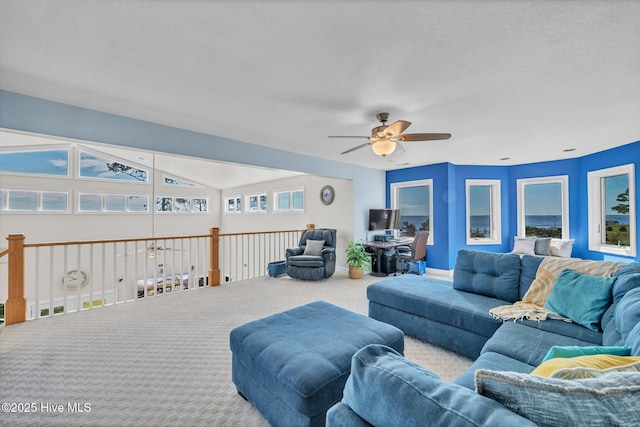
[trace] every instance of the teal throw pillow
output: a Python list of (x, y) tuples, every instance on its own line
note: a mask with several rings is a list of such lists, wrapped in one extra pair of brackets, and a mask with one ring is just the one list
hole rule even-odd
[(541, 426), (563, 427), (568, 426), (594, 427), (598, 426), (625, 426), (636, 425), (640, 419), (640, 406), (637, 399), (640, 394), (640, 375), (636, 372), (619, 372), (611, 373), (595, 378), (567, 380), (513, 372), (502, 372), (480, 369), (475, 372), (476, 391), (502, 404), (509, 409)]
[(603, 314), (612, 302), (612, 296), (611, 289), (615, 281), (615, 277), (602, 277), (578, 273), (569, 269), (565, 269), (556, 280), (546, 300), (544, 307), (570, 319), (574, 322), (594, 331), (600, 331), (600, 322)]
[(546, 361), (553, 358), (570, 358), (582, 356), (586, 356), (604, 354), (619, 356), (631, 356), (631, 347), (605, 346), (552, 346), (547, 353), (542, 362)]

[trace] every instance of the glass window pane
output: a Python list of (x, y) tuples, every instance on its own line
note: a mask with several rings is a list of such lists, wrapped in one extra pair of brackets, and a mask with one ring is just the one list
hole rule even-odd
[(258, 210), (258, 196), (249, 196), (248, 209), (249, 212), (257, 212)]
[(236, 199), (236, 210), (237, 212), (241, 212), (241, 198), (239, 197), (237, 198)]
[(207, 199), (200, 198), (196, 198), (192, 200), (192, 204), (191, 211), (194, 212), (207, 212), (208, 208), (207, 207)]
[(303, 210), (304, 208), (304, 193), (301, 191), (297, 191), (293, 192), (293, 209), (296, 210)]
[(182, 198), (176, 197), (175, 200), (174, 211), (177, 212), (188, 212), (190, 203), (188, 198)]
[(96, 178), (129, 181), (147, 182), (148, 178), (148, 174), (146, 170), (138, 169), (132, 166), (110, 159), (87, 152), (80, 151), (80, 169), (79, 176), (87, 178)]
[(604, 189), (604, 206), (605, 218), (604, 218), (606, 233), (603, 234), (605, 241), (601, 243), (612, 245), (621, 246), (630, 246), (630, 231), (629, 200), (629, 175), (626, 174), (622, 175), (612, 176), (603, 178), (602, 188)]
[(105, 195), (105, 210), (112, 212), (124, 212), (126, 203), (126, 197), (123, 195)]
[(29, 191), (9, 191), (8, 196), (8, 210), (21, 210), (36, 211), (36, 205), (37, 193)]
[(562, 183), (558, 182), (553, 183), (530, 184), (524, 185), (525, 221), (525, 236), (547, 237), (562, 238)]
[(267, 209), (267, 196), (265, 195), (261, 195), (260, 198), (260, 210), (262, 211), (266, 211)]
[(429, 231), (429, 195), (430, 189), (428, 185), (422, 185), (411, 187), (402, 187), (397, 189), (398, 193), (398, 207), (400, 210), (401, 233), (405, 236), (411, 237), (416, 235), (416, 231)]
[(128, 196), (128, 210), (132, 212), (148, 212), (148, 196)]
[(18, 152), (0, 152), (0, 171), (22, 173), (38, 174), (64, 176), (68, 175), (68, 149), (62, 149), (60, 150), (32, 151)]
[(101, 196), (98, 194), (79, 194), (79, 211), (88, 212), (100, 212), (102, 208), (101, 207)]
[(286, 192), (283, 192), (278, 194), (278, 210), (281, 211), (289, 210), (290, 208), (290, 193)]
[(470, 216), (469, 221), (470, 226), (469, 237), (474, 238), (487, 238), (491, 237), (492, 222), (491, 215), (491, 187), (488, 185), (471, 185), (469, 188), (469, 214)]
[(42, 211), (68, 211), (68, 197), (67, 193), (55, 192), (42, 192)]
[(156, 212), (171, 212), (173, 209), (173, 199), (170, 197), (156, 197)]

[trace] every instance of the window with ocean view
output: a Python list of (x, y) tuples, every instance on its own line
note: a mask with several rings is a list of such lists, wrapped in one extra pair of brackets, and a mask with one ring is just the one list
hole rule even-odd
[[(400, 210), (400, 235), (407, 237), (411, 237), (415, 236), (417, 231), (430, 231), (433, 229), (432, 214), (433, 211), (432, 180), (423, 180), (391, 184), (392, 208)], [(433, 236), (430, 232), (428, 243), (433, 245)]]
[(500, 180), (476, 180), (470, 179), (466, 181), (466, 216), (467, 244), (497, 244), (501, 243)]
[(636, 256), (635, 208), (634, 165), (630, 164), (617, 167), (588, 172), (589, 215), (589, 249), (591, 250), (629, 256)]
[(569, 230), (568, 225), (568, 200), (567, 195), (568, 179), (567, 175), (554, 177), (523, 179), (518, 179), (518, 230), (520, 236), (549, 237), (567, 239)]

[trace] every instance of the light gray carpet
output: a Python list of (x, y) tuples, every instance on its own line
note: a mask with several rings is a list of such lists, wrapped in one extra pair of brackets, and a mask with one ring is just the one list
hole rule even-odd
[[(228, 338), (230, 330), (249, 321), (313, 301), (322, 300), (367, 315), (366, 285), (378, 279), (368, 276), (361, 280), (352, 280), (339, 271), (331, 279), (319, 282), (304, 282), (285, 277), (274, 278), (268, 277), (224, 284), (220, 286), (164, 295), (119, 305), (57, 316), (6, 327), (0, 335), (0, 403), (14, 403), (17, 410), (35, 409), (35, 413), (14, 413), (0, 412), (0, 425), (131, 426), (262, 426), (269, 425), (251, 405), (238, 396), (231, 380), (231, 355)], [(435, 372), (446, 380), (453, 380), (471, 364), (469, 359), (407, 337), (405, 347), (406, 357)], [(85, 412), (70, 412), (69, 405), (84, 408)], [(62, 411), (52, 410), (62, 404)]]

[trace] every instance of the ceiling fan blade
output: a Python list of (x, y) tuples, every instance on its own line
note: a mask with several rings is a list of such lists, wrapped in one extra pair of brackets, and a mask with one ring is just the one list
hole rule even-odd
[(342, 154), (346, 154), (354, 151), (365, 147), (372, 144), (369, 142), (362, 144), (358, 146), (352, 148), (348, 150), (341, 153)]
[(420, 141), (441, 140), (445, 140), (450, 138), (452, 134), (446, 133), (418, 133), (416, 134), (406, 134), (398, 135), (398, 139), (405, 142)]
[(406, 121), (400, 120), (398, 120), (385, 128), (384, 130), (384, 134), (388, 136), (395, 136), (399, 135), (411, 125), (411, 123)]
[(361, 139), (365, 138), (367, 139), (371, 138), (368, 136), (328, 136), (328, 138), (356, 138)]

